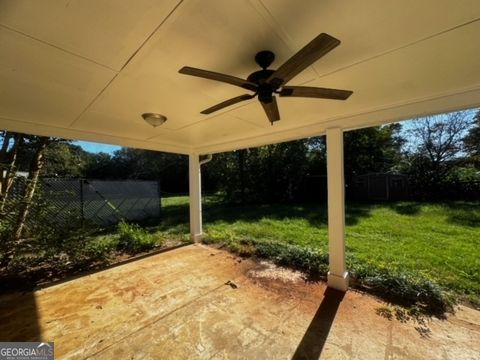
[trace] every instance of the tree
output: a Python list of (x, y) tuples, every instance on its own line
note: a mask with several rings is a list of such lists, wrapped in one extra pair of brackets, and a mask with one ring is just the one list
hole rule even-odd
[(114, 174), (116, 170), (114, 169), (116, 168), (111, 155), (106, 153), (100, 152), (101, 153), (90, 154), (89, 159), (86, 165), (85, 174), (85, 178), (100, 179), (106, 179), (115, 177)]
[(437, 165), (453, 159), (458, 156), (459, 152), (463, 149), (462, 142), (466, 132), (470, 126), (470, 121), (471, 115), (467, 112), (458, 112), (443, 115), (431, 116), (416, 121), (410, 132), (414, 139), (414, 146), (417, 154), (427, 157), (432, 163)]
[(349, 184), (354, 176), (365, 174), (372, 172), (386, 172), (394, 170), (401, 157), (401, 149), (405, 141), (400, 134), (401, 130), (401, 124), (395, 123), (389, 125), (373, 127), (346, 132), (344, 135), (344, 152), (345, 174), (346, 183)]
[(22, 134), (4, 131), (2, 133), (2, 145), (0, 151), (0, 214), (3, 213), (15, 177), (17, 166), (17, 157), (18, 151), (24, 141), (24, 137)]
[(163, 191), (179, 193), (188, 191), (188, 158), (184, 155), (166, 153), (147, 150), (127, 148), (123, 148), (115, 152), (113, 156), (106, 154), (95, 154), (91, 159), (86, 172), (88, 177), (100, 179), (129, 179), (152, 180), (160, 180)]
[(473, 119), (472, 126), (467, 134), (464, 139), (465, 149), (476, 165), (480, 168), (480, 110), (477, 111)]
[(202, 169), (202, 181), (209, 190), (216, 189), (226, 193), (226, 199), (230, 201), (253, 202), (277, 202), (297, 200), (302, 190), (303, 181), (308, 165), (308, 151), (307, 140), (299, 140), (286, 143), (271, 145), (225, 153), (215, 155), (212, 162)]
[(434, 198), (438, 197), (448, 179), (451, 172), (455, 170), (455, 163), (459, 161), (463, 150), (463, 139), (471, 123), (471, 112), (464, 111), (422, 118), (414, 122), (412, 127), (409, 131), (411, 139), (411, 145), (407, 152), (406, 156), (407, 164), (406, 168), (410, 176), (410, 181), (418, 196), (425, 198)]
[[(228, 200), (243, 200), (253, 202), (291, 201), (301, 200), (305, 192), (309, 190), (308, 183), (317, 188), (327, 185), (319, 177), (326, 175), (326, 150), (325, 137), (322, 136), (233, 152), (214, 155), (213, 162), (203, 170), (206, 185), (218, 184), (218, 189), (225, 193)], [(344, 136), (345, 156), (345, 173), (348, 184), (354, 175), (370, 172), (392, 171), (401, 157), (401, 148), (404, 141), (400, 134), (401, 124), (392, 124), (386, 126), (382, 126), (346, 132)]]
[(32, 200), (36, 190), (40, 173), (45, 162), (44, 154), (48, 145), (53, 139), (46, 137), (39, 137), (34, 141), (35, 151), (30, 166), (28, 179), (19, 209), (17, 219), (13, 233), (13, 237), (15, 241), (19, 241), (22, 236), (28, 214), (32, 204)]
[(67, 141), (54, 141), (45, 149), (45, 163), (42, 172), (42, 176), (51, 177), (59, 177), (64, 178), (68, 177), (73, 178), (78, 178), (85, 177), (87, 165), (89, 164), (93, 155), (83, 150), (80, 146), (71, 144)]

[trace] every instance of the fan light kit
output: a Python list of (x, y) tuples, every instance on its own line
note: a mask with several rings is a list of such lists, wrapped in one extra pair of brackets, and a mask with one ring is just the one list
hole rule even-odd
[(142, 115), (143, 119), (149, 124), (154, 127), (157, 127), (161, 125), (167, 121), (167, 117), (163, 115), (155, 113), (145, 113), (143, 114)]
[(284, 86), (294, 77), (340, 44), (339, 40), (323, 32), (295, 54), (276, 70), (268, 69), (275, 58), (274, 52), (266, 50), (258, 52), (255, 57), (255, 61), (262, 69), (249, 75), (246, 80), (229, 75), (190, 67), (183, 67), (179, 73), (227, 83), (249, 90), (255, 93), (241, 95), (227, 100), (202, 111), (201, 114), (209, 114), (239, 102), (251, 99), (257, 96), (271, 124), (281, 119), (274, 94), (278, 94), (281, 97), (306, 97), (339, 100), (345, 100), (354, 92), (347, 90), (299, 86)]

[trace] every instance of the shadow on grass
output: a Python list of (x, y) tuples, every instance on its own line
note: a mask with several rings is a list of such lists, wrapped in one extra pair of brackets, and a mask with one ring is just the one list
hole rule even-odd
[(421, 209), (421, 204), (416, 202), (398, 202), (396, 203), (386, 203), (388, 207), (400, 215), (417, 215), (420, 213)]
[[(203, 205), (203, 215), (205, 224), (221, 221), (231, 223), (238, 221), (255, 222), (265, 218), (276, 220), (299, 218), (306, 219), (312, 226), (320, 226), (327, 225), (328, 221), (327, 204), (300, 204), (231, 204), (218, 201), (209, 201)], [(361, 203), (349, 202), (346, 206), (346, 226), (356, 225), (363, 218), (371, 216), (372, 209), (378, 206), (387, 206), (398, 214), (414, 216), (421, 213), (423, 204), (418, 202), (409, 202)], [(437, 204), (446, 207), (447, 221), (452, 224), (471, 227), (480, 227), (480, 202), (450, 202)], [(174, 225), (189, 224), (189, 205), (185, 204), (166, 206), (162, 208), (162, 217), (161, 224), (156, 223), (160, 230), (164, 230)]]
[(445, 207), (447, 207), (447, 221), (452, 224), (457, 225), (469, 227), (480, 227), (480, 202), (453, 202), (449, 203), (445, 203)]
[[(328, 224), (327, 204), (321, 204), (231, 204), (219, 202), (215, 203), (211, 203), (203, 204), (203, 219), (205, 224), (221, 221), (229, 223), (233, 223), (237, 221), (256, 222), (265, 218), (276, 220), (291, 219), (297, 218), (306, 219), (312, 226), (324, 226)], [(189, 220), (189, 209), (188, 204), (165, 206), (162, 210), (162, 222), (158, 226), (159, 230), (167, 229), (173, 225), (188, 224)], [(363, 218), (370, 216), (372, 205), (370, 204), (353, 203), (347, 205), (346, 216), (346, 225), (355, 225)]]
[(471, 202), (459, 201), (452, 202), (423, 203), (419, 202), (405, 202), (383, 203), (398, 214), (403, 215), (416, 215), (420, 214), (423, 205), (429, 205), (443, 208), (442, 215), (447, 215), (447, 220), (450, 224), (469, 227), (480, 227), (480, 202), (476, 201)]

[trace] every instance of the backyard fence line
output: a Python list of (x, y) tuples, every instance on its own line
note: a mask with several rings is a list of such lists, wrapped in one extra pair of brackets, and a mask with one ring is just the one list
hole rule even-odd
[(72, 180), (58, 179), (43, 179), (43, 192), (57, 208), (56, 217), (60, 222), (68, 221), (68, 216), (76, 211), (81, 219), (102, 225), (108, 225), (116, 223), (123, 219), (131, 221), (144, 219), (150, 217), (158, 217), (160, 213), (160, 185), (158, 181), (123, 180), (119, 181), (76, 179)]
[[(122, 220), (135, 221), (147, 218), (160, 216), (161, 209), (160, 188), (159, 181), (126, 180), (112, 181), (106, 180), (72, 179), (44, 178), (40, 180), (38, 191), (41, 201), (33, 206), (30, 217), (40, 217), (51, 223), (66, 225), (71, 221), (91, 222), (100, 225), (110, 225), (115, 224)], [(21, 189), (25, 184), (20, 181), (16, 184), (12, 203), (20, 199)], [(14, 215), (14, 210), (10, 214)]]

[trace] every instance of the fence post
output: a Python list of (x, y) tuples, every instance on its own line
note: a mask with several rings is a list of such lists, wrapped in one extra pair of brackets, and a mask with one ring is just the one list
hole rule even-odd
[(157, 180), (158, 199), (157, 200), (159, 203), (159, 212), (158, 216), (160, 217), (162, 212), (161, 199), (162, 201), (161, 196), (161, 187), (160, 180)]

